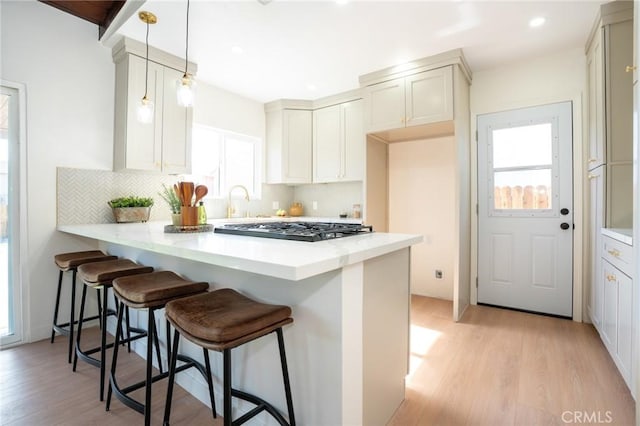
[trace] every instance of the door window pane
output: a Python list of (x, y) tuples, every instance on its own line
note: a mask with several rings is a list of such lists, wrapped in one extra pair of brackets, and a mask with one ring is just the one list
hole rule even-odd
[(539, 170), (501, 171), (494, 172), (494, 186), (493, 190), (494, 194), (494, 209), (498, 210), (511, 209), (521, 209), (544, 210), (552, 208), (552, 173), (551, 169), (543, 169)]
[(551, 123), (544, 123), (540, 124), (530, 125), (493, 130), (492, 134), (493, 158), (493, 168), (499, 168), (551, 165), (553, 156), (552, 141), (552, 127)]

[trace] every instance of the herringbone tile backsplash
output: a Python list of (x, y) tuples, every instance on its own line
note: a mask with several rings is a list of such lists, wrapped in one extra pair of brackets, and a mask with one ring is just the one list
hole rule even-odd
[(136, 173), (131, 173), (57, 167), (57, 225), (111, 223), (115, 222), (111, 209), (106, 202), (112, 199), (124, 196), (152, 197), (155, 205), (151, 208), (150, 220), (170, 220), (170, 211), (166, 203), (158, 194), (162, 189), (162, 183), (171, 186), (178, 181), (177, 177), (172, 176)]

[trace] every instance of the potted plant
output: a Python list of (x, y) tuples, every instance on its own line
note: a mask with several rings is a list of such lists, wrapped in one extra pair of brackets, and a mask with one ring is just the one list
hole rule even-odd
[(158, 193), (163, 200), (168, 204), (172, 214), (172, 221), (173, 225), (177, 226), (181, 225), (181, 202), (176, 193), (174, 189), (163, 184), (163, 191)]
[(151, 207), (154, 203), (153, 198), (148, 197), (127, 196), (129, 197), (121, 197), (110, 200), (108, 204), (112, 209), (115, 219), (117, 223), (138, 222), (144, 222), (148, 221)]

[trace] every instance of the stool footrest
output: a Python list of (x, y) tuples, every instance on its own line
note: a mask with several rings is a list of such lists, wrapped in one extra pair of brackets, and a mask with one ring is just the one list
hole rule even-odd
[[(98, 346), (87, 350), (83, 350), (76, 346), (76, 354), (78, 358), (96, 367), (100, 368), (101, 364), (101, 360), (91, 357), (90, 355), (101, 351), (101, 347)], [(120, 340), (119, 344), (124, 344), (130, 342), (143, 338), (147, 336), (147, 332), (142, 329), (130, 327), (129, 331), (137, 334), (129, 338)], [(113, 348), (114, 342), (106, 344), (105, 349)]]
[(252, 403), (257, 406), (251, 410), (232, 422), (232, 425), (241, 425), (243, 424), (263, 411), (266, 411), (271, 414), (280, 425), (289, 426), (289, 424), (285, 418), (268, 402), (254, 395), (232, 388), (231, 393), (232, 396)]
[[(70, 333), (68, 328), (70, 324), (69, 322), (64, 322), (66, 323), (57, 324), (53, 324), (52, 328), (57, 332), (62, 335), (68, 336)], [(95, 316), (88, 317), (83, 319), (83, 322), (99, 319), (101, 317), (98, 315), (93, 315)], [(75, 320), (73, 323), (74, 325), (78, 325), (79, 321)]]
[[(115, 397), (128, 407), (144, 415), (145, 407), (144, 405), (126, 394), (145, 387), (147, 384), (145, 379), (121, 389), (118, 385), (114, 375), (111, 373), (109, 378), (112, 391)], [(178, 355), (177, 359), (184, 362), (184, 364), (176, 368), (176, 373), (186, 370), (192, 367), (197, 368), (206, 379), (206, 372), (204, 368), (200, 363), (189, 357), (182, 355)], [(169, 371), (161, 373), (152, 377), (151, 382), (153, 383), (166, 378), (169, 376)]]

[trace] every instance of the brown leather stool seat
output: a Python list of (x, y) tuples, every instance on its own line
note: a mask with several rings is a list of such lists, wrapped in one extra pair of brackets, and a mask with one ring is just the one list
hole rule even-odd
[[(119, 302), (117, 327), (110, 376), (110, 385), (107, 396), (106, 409), (109, 411), (112, 393), (127, 406), (145, 415), (145, 425), (150, 424), (151, 412), (151, 394), (152, 382), (168, 377), (168, 372), (162, 372), (162, 361), (158, 347), (156, 345), (156, 354), (160, 371), (160, 375), (152, 376), (153, 361), (152, 340), (159, 336), (155, 324), (155, 311), (164, 307), (166, 303), (179, 298), (206, 292), (210, 285), (205, 282), (196, 282), (185, 279), (170, 271), (157, 271), (149, 273), (117, 278), (113, 280), (113, 290)], [(118, 351), (121, 335), (121, 325), (125, 305), (127, 308), (148, 309), (147, 356), (146, 379), (122, 389), (117, 385), (116, 372)], [(207, 351), (204, 351), (205, 367), (188, 357), (179, 355), (180, 360), (185, 362), (180, 368), (180, 372), (191, 367), (196, 367), (208, 382), (214, 419), (216, 417), (210, 364)], [(141, 404), (127, 394), (144, 386), (145, 388), (145, 403)], [(170, 348), (169, 324), (167, 322), (167, 362), (169, 362)]]
[[(107, 291), (112, 285), (112, 281), (119, 277), (141, 274), (152, 272), (154, 268), (138, 264), (128, 259), (115, 259), (110, 261), (86, 263), (78, 267), (78, 273), (84, 284), (82, 296), (79, 322), (83, 319), (87, 287), (105, 290), (102, 299), (103, 305), (101, 311), (102, 319), (101, 340), (100, 346), (89, 350), (82, 350), (80, 345), (81, 339), (82, 324), (79, 325), (76, 342), (76, 349), (73, 364), (73, 370), (75, 372), (78, 358), (100, 368), (100, 401), (104, 400), (105, 362), (105, 355), (106, 349), (113, 346), (113, 344), (106, 345), (106, 321), (108, 315), (115, 315), (115, 311), (109, 310), (108, 305)], [(138, 329), (131, 329), (139, 334), (134, 338), (128, 337), (127, 342), (146, 336), (146, 331)], [(99, 351), (101, 355), (99, 360), (90, 356), (90, 355)]]
[[(282, 326), (294, 322), (291, 316), (291, 307), (261, 303), (253, 300), (232, 289), (221, 289), (212, 292), (167, 302), (165, 313), (168, 320), (174, 327), (175, 331), (169, 375), (169, 384), (165, 409), (164, 425), (168, 425), (169, 421), (174, 378), (175, 360), (180, 335), (203, 348), (223, 352), (224, 425), (232, 425), (231, 406), (232, 396), (254, 403), (257, 407), (241, 418), (243, 422), (265, 410), (274, 417), (277, 422), (283, 425), (295, 425), (295, 420), (283, 339)], [(275, 407), (258, 397), (232, 388), (231, 381), (231, 349), (273, 332), (277, 334), (289, 420), (289, 423)]]
[[(54, 343), (55, 336), (56, 332), (69, 337), (68, 346), (68, 363), (71, 363), (74, 339), (74, 327), (77, 322), (75, 319), (75, 295), (77, 267), (85, 263), (104, 261), (117, 259), (117, 257), (108, 255), (98, 250), (93, 250), (89, 251), (73, 252), (59, 254), (54, 256), (54, 261), (59, 270), (59, 276), (52, 324), (51, 343)], [(62, 284), (63, 276), (63, 272), (72, 271), (71, 293), (70, 300), (71, 304), (70, 311), (69, 322), (58, 324), (58, 316)], [(100, 317), (100, 315), (89, 318), (85, 318), (84, 321), (92, 320)]]

